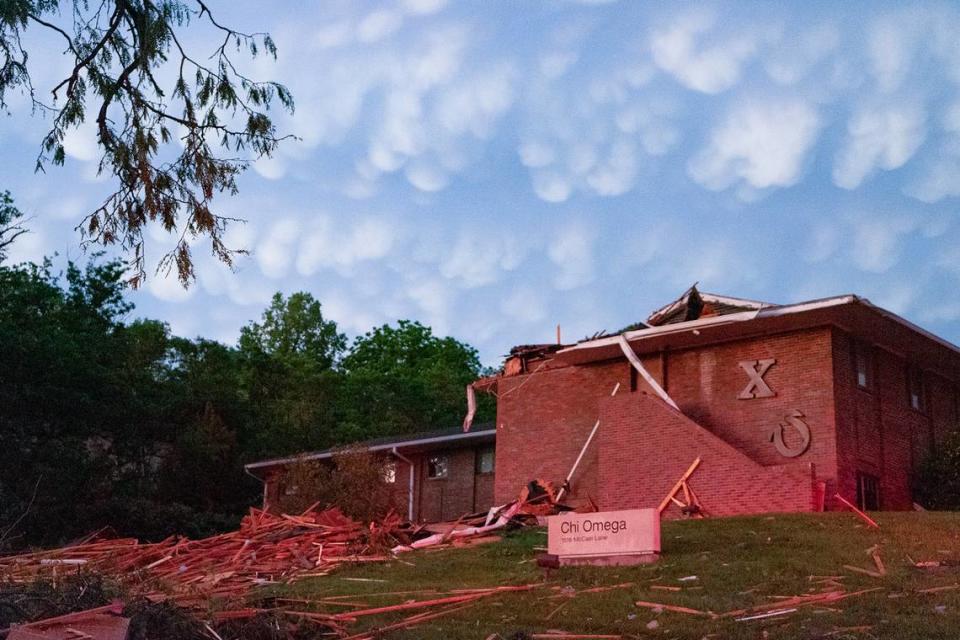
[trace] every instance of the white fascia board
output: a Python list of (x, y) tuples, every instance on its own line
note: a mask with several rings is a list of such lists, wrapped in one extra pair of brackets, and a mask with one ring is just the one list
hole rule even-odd
[[(628, 342), (637, 341), (656, 336), (678, 333), (761, 318), (782, 316), (852, 303), (861, 300), (853, 295), (846, 295), (789, 305), (759, 308), (759, 309), (715, 316), (709, 316), (695, 320), (645, 328), (623, 333)], [(559, 351), (559, 355), (580, 350), (616, 345), (620, 336), (610, 336), (575, 345)]]
[[(360, 443), (360, 448), (369, 451), (380, 451), (405, 448), (416, 446), (483, 438), (485, 436), (496, 436), (495, 430), (482, 430), (450, 435), (387, 443), (365, 447)], [(276, 466), (280, 466), (303, 460), (316, 460), (327, 459), (336, 455), (340, 451), (327, 451), (322, 452), (256, 462), (245, 465), (245, 469), (253, 469)]]
[(746, 306), (758, 309), (773, 306), (769, 303), (748, 299), (725, 296), (702, 292), (701, 291), (700, 296), (703, 301), (716, 302), (738, 306)]

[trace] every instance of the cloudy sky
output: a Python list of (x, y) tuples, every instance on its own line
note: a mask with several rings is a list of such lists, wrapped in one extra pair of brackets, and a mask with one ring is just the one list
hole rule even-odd
[[(234, 341), (241, 325), (258, 316), (273, 291), (310, 291), (351, 336), (399, 318), (416, 319), (477, 346), (489, 365), (515, 343), (552, 341), (558, 322), (567, 340), (635, 322), (697, 281), (708, 291), (783, 303), (852, 291), (960, 343), (960, 218), (960, 10), (946, 3), (832, 3), (664, 5), (634, 2), (388, 0), (383, 2), (271, 3), (268, 14), (219, 2), (221, 19), (245, 30), (270, 30), (279, 48), (278, 60), (257, 59), (250, 67), (259, 78), (279, 80), (295, 93), (296, 113), (278, 118), (281, 129), (301, 137), (247, 171), (238, 197), (219, 199), (219, 213), (247, 219), (228, 234), (232, 243), (252, 250), (233, 272), (217, 264), (197, 245), (199, 280), (186, 292), (171, 278), (156, 276), (131, 296), (139, 315), (165, 319), (177, 333)], [(111, 188), (96, 172), (97, 153), (92, 132), (83, 128), (68, 137), (66, 166), (35, 176), (32, 165), (46, 124), (14, 100), (11, 115), (0, 117), (3, 184), (34, 219), (15, 252), (19, 260), (50, 254), (84, 260), (74, 226)], [(55, 50), (34, 69), (41, 83), (56, 74)], [(158, 260), (169, 241), (154, 229), (147, 257)]]

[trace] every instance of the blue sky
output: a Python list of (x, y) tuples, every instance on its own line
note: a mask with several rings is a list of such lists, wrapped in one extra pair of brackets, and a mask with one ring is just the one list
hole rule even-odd
[[(476, 346), (490, 365), (513, 344), (551, 341), (559, 322), (565, 341), (630, 324), (699, 281), (703, 290), (776, 302), (789, 302), (849, 292), (861, 294), (951, 340), (960, 343), (960, 219), (960, 11), (955, 5), (887, 3), (680, 4), (676, 3), (394, 0), (387, 2), (271, 3), (269, 13), (218, 1), (221, 19), (241, 29), (271, 31), (279, 49), (279, 60), (259, 59), (246, 66), (258, 77), (286, 83), (298, 103), (294, 116), (277, 116), (281, 129), (301, 137), (242, 176), (240, 196), (219, 199), (219, 212), (248, 220), (229, 231), (231, 243), (252, 251), (232, 272), (214, 262), (203, 242), (196, 244), (199, 279), (187, 292), (174, 279), (156, 275), (130, 297), (139, 315), (164, 319), (177, 333), (234, 341), (242, 325), (258, 316), (273, 292), (310, 291), (350, 336), (401, 318), (416, 319)], [(97, 151), (90, 128), (70, 134), (67, 165), (35, 176), (32, 165), (46, 123), (14, 100), (12, 116), (0, 118), (3, 184), (32, 218), (32, 233), (15, 248), (16, 260), (52, 254), (83, 260), (75, 225), (111, 187), (96, 171)], [(37, 85), (63, 71), (52, 39), (34, 69)], [(148, 259), (158, 260), (170, 239), (151, 229)]]

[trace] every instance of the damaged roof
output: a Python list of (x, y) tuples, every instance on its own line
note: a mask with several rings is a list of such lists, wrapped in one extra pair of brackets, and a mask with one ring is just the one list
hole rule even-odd
[(645, 323), (650, 326), (659, 326), (695, 320), (705, 316), (724, 315), (776, 306), (771, 303), (698, 291), (696, 282), (676, 300), (652, 312)]
[[(703, 316), (693, 320), (667, 323), (621, 334), (640, 353), (669, 349), (690, 348), (725, 340), (772, 334), (806, 328), (834, 326), (909, 356), (911, 360), (922, 361), (929, 368), (949, 372), (951, 376), (960, 373), (960, 348), (901, 317), (871, 303), (868, 299), (850, 294), (786, 305), (770, 305), (759, 303), (757, 308), (729, 313)], [(562, 362), (577, 365), (622, 356), (619, 335), (583, 342), (560, 350), (554, 356)]]
[(453, 427), (404, 435), (396, 435), (363, 441), (342, 447), (336, 447), (314, 452), (254, 462), (244, 466), (250, 472), (282, 466), (300, 461), (329, 459), (350, 446), (356, 446), (372, 452), (387, 451), (397, 448), (408, 452), (415, 449), (435, 449), (473, 442), (493, 441), (496, 435), (496, 426), (492, 422), (475, 426), (468, 432), (464, 432), (462, 426)]

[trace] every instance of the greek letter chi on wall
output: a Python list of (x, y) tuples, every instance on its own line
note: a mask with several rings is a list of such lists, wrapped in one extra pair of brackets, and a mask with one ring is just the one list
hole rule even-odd
[[(836, 493), (868, 509), (912, 509), (911, 473), (960, 422), (960, 348), (853, 294), (784, 305), (706, 293), (692, 287), (679, 298), (622, 331), (574, 343), (525, 345), (513, 348), (501, 373), (474, 382), (474, 391), (497, 397), (495, 504), (507, 502), (534, 477), (565, 484), (564, 501), (608, 511), (661, 506), (663, 517), (825, 510), (836, 508)], [(564, 536), (614, 535), (615, 524), (569, 523)], [(678, 481), (699, 457), (700, 461), (688, 478)]]
[[(499, 373), (473, 382), (468, 393), (488, 393), (496, 398), (496, 423), (471, 426), (471, 419), (437, 432), (370, 442), (369, 449), (387, 458), (397, 490), (398, 508), (415, 520), (448, 520), (510, 502), (535, 478), (563, 486), (562, 502), (604, 512), (657, 507), (664, 517), (828, 510), (838, 505), (837, 494), (866, 509), (912, 509), (911, 475), (960, 422), (960, 348), (857, 296), (848, 295), (791, 304), (777, 304), (700, 292), (695, 286), (645, 319), (615, 333), (578, 342), (525, 345), (513, 348)], [(329, 462), (330, 450), (248, 464), (247, 471), (265, 480), (264, 503), (270, 509), (289, 487), (286, 470), (303, 458)], [(558, 535), (623, 537), (620, 521), (577, 520), (579, 530)]]

